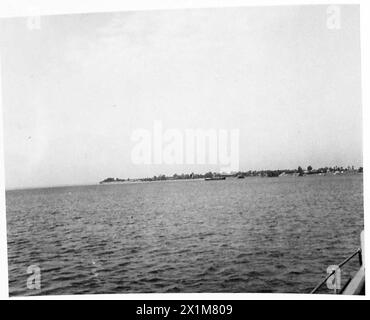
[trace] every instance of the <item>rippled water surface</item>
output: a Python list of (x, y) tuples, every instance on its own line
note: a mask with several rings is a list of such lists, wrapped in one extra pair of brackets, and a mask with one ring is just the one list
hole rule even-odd
[[(305, 293), (314, 287), (325, 275), (327, 266), (338, 263), (358, 248), (363, 224), (363, 206), (362, 175), (346, 176), (324, 176), (230, 179), (223, 181), (175, 181), (35, 189), (6, 192), (8, 239), (9, 287), (10, 295), (147, 292), (286, 292)], [(41, 290), (27, 290), (27, 267), (36, 264), (41, 268)], [(347, 266), (348, 275), (358, 267), (356, 261)]]

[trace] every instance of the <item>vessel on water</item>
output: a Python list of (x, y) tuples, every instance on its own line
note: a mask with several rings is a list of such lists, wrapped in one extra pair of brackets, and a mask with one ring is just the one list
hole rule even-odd
[(204, 179), (205, 181), (218, 180), (224, 180), (227, 178), (225, 177), (208, 177)]

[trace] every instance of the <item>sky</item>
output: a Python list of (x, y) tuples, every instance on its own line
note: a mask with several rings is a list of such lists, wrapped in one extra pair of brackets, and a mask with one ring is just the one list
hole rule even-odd
[(95, 183), (107, 177), (133, 178), (187, 172), (206, 172), (215, 167), (204, 165), (169, 164), (139, 165), (132, 162), (132, 133), (139, 128), (152, 130), (154, 121), (160, 121), (165, 129), (175, 128), (181, 132), (187, 129), (239, 129), (239, 156), (240, 170), (278, 169), (312, 166), (362, 166), (362, 122), (359, 6), (340, 6), (340, 29), (329, 29), (327, 6), (266, 7), (198, 9), (42, 16), (38, 28), (30, 28), (29, 18), (1, 19), (0, 42), (6, 189)]

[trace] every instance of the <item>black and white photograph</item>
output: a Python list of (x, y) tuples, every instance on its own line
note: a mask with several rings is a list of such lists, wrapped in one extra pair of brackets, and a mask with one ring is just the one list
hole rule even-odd
[(361, 57), (360, 5), (319, 5), (250, 6), (137, 10), (38, 15), (0, 18), (1, 76), (8, 282), (9, 297), (150, 293), (250, 293), (340, 295), (365, 295), (363, 119)]

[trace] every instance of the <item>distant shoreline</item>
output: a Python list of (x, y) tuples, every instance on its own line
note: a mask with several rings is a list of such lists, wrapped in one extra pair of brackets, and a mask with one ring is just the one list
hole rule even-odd
[(337, 175), (350, 174), (363, 173), (363, 167), (356, 168), (352, 165), (346, 167), (340, 166), (313, 168), (310, 164), (305, 171), (300, 165), (297, 169), (252, 170), (246, 171), (230, 172), (232, 173), (219, 172), (195, 173), (195, 172), (178, 174), (176, 173), (171, 176), (167, 176), (163, 174), (151, 177), (127, 179), (108, 177), (98, 183), (101, 184), (117, 184), (133, 182), (147, 182), (162, 181), (185, 180), (205, 179), (210, 180), (214, 179), (219, 180), (234, 177), (232, 178), (261, 177), (271, 177), (292, 176), (319, 175)]
[[(92, 182), (84, 184), (76, 184), (54, 185), (35, 186), (25, 187), (5, 188), (5, 192), (41, 189), (64, 188), (72, 187), (93, 186), (105, 185), (128, 184), (132, 184), (148, 182), (160, 182), (167, 181), (171, 182), (176, 181), (204, 181), (204, 175), (203, 177), (193, 178), (185, 178), (175, 179), (172, 177), (166, 177), (166, 179), (158, 180), (151, 180), (147, 178), (137, 179), (133, 179), (121, 181), (101, 182), (96, 183)], [(270, 176), (275, 178), (282, 177), (299, 177), (299, 178), (307, 176), (332, 176), (337, 175), (341, 176), (356, 175), (362, 175), (364, 171), (353, 170), (355, 171), (347, 171), (342, 173), (338, 172), (316, 173), (307, 174), (305, 173), (300, 177), (295, 173), (287, 173), (281, 174), (277, 176)], [(254, 175), (245, 175), (244, 178), (254, 178), (252, 177), (268, 178), (268, 176)], [(236, 174), (232, 175), (226, 175), (226, 180), (233, 179), (237, 179), (237, 175)]]
[[(118, 185), (126, 184), (149, 183), (165, 182), (194, 181), (205, 181), (205, 178), (186, 178), (176, 179), (170, 178), (172, 179), (153, 180), (143, 179), (136, 179), (121, 181), (99, 182), (98, 186), (99, 185)], [(286, 177), (295, 178), (300, 178), (312, 176), (314, 177), (319, 176), (345, 176), (362, 175), (364, 172), (348, 172), (344, 173), (323, 173), (303, 174), (301, 177), (297, 174), (282, 174), (278, 176), (274, 176), (270, 177), (266, 176), (246, 176), (243, 178), (282, 178)], [(226, 176), (226, 180), (239, 180), (238, 176)]]
[(151, 180), (153, 181), (147, 180), (139, 180), (141, 179), (135, 180), (124, 181), (110, 182), (100, 182), (99, 185), (114, 185), (125, 184), (144, 183), (148, 183), (167, 182), (188, 181), (204, 181), (204, 179), (202, 178), (198, 178), (194, 179), (174, 179), (156, 180)]

